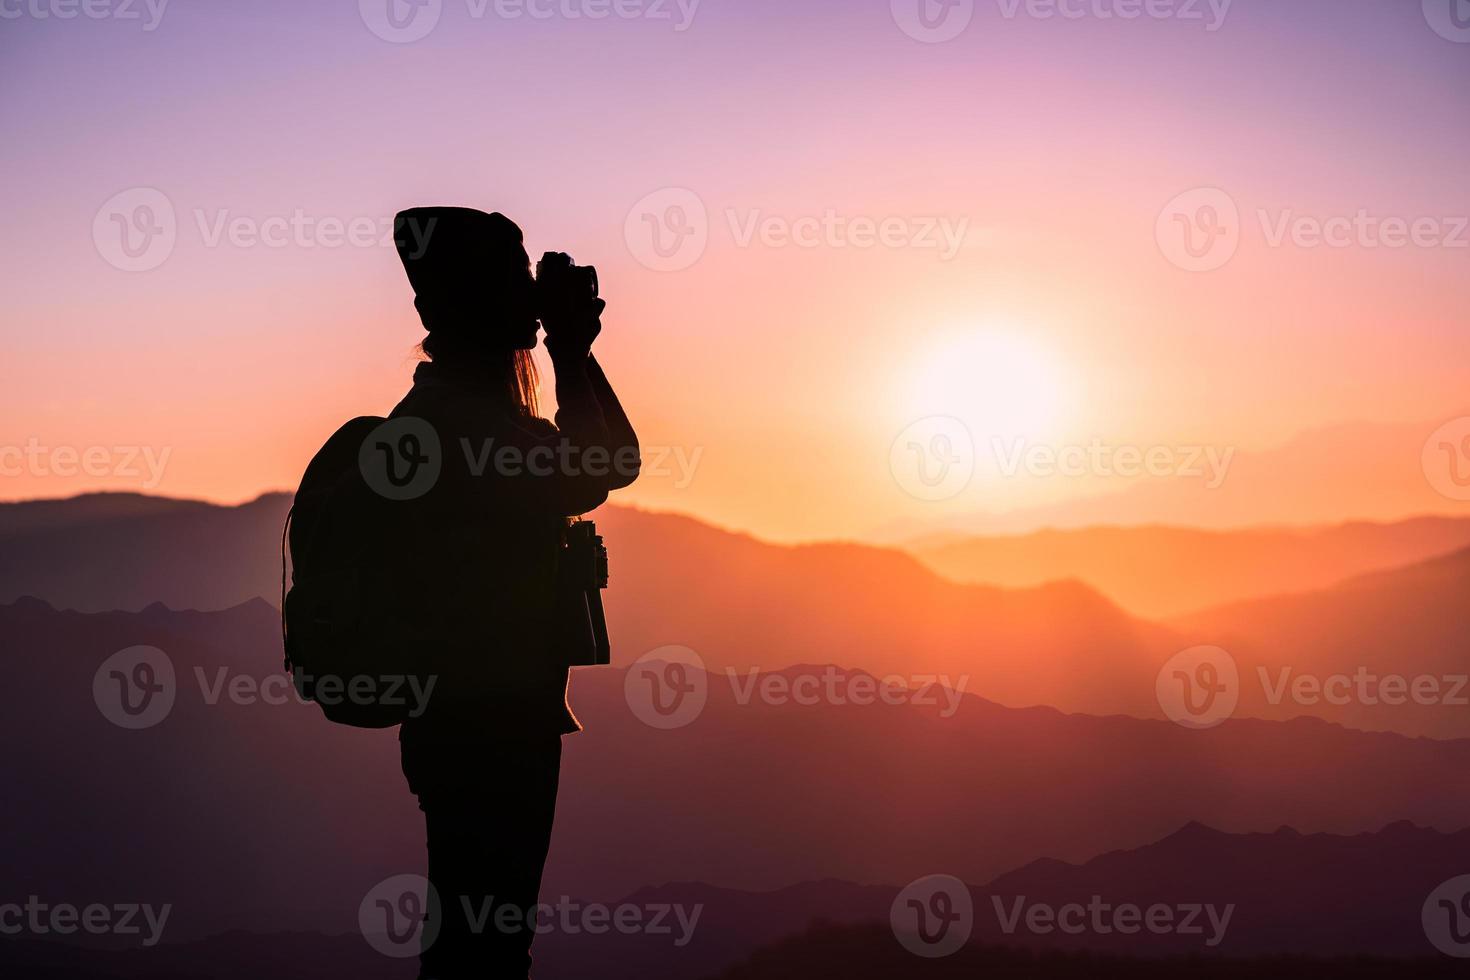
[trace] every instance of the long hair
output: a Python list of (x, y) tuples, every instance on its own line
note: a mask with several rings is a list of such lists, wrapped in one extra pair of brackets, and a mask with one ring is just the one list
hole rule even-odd
[(430, 361), (449, 370), (475, 376), (477, 382), (484, 384), (489, 392), (503, 396), (504, 403), (513, 413), (526, 417), (539, 417), (539, 374), (531, 350), (501, 350), (489, 351), (446, 344), (443, 337), (431, 332), (419, 346), (419, 352)]
[(513, 404), (519, 413), (532, 417), (539, 417), (539, 372), (530, 350), (517, 350), (513, 352), (510, 382)]

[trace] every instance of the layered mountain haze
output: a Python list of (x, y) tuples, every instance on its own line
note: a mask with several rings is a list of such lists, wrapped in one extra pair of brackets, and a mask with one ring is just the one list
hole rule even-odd
[(915, 541), (907, 548), (934, 570), (954, 580), (1012, 587), (1029, 587), (1061, 579), (1081, 579), (1133, 614), (1153, 618), (1177, 617), (1238, 600), (1325, 588), (1359, 574), (1415, 563), (1470, 545), (1470, 518), (1430, 518), (1388, 524), (1350, 523), (1338, 527), (1212, 531), (1180, 527), (1104, 527), (1040, 531), (1025, 535), (982, 537), (943, 535)]
[[(617, 664), (670, 644), (692, 648), (710, 670), (782, 669), (798, 663), (835, 664), (920, 684), (931, 677), (1013, 708), (1040, 705), (1092, 714), (1163, 718), (1155, 690), (1158, 671), (1176, 652), (1197, 644), (1222, 645), (1243, 664), (1240, 716), (1317, 716), (1375, 730), (1444, 736), (1470, 735), (1470, 712), (1456, 711), (1448, 679), (1442, 704), (1405, 706), (1266, 698), (1258, 677), (1263, 666), (1275, 687), (1280, 670), (1354, 674), (1361, 669), (1446, 677), (1465, 672), (1460, 640), (1465, 623), (1458, 559), (1401, 569), (1390, 567), (1404, 557), (1450, 551), (1470, 524), (1440, 519), (1306, 531), (1203, 532), (1141, 528), (1052, 533), (996, 542), (1018, 578), (1042, 578), (1050, 568), (1087, 576), (1023, 587), (963, 584), (942, 577), (902, 551), (852, 544), (774, 545), (675, 515), (606, 506), (595, 515), (612, 551), (612, 586), (606, 598)], [(280, 580), (279, 534), (290, 499), (277, 493), (237, 508), (113, 495), (0, 506), (0, 600), (33, 594), (59, 606), (84, 610), (139, 609), (158, 600), (172, 607), (220, 609), (260, 596), (278, 603)], [(1337, 582), (1333, 568), (1387, 567), (1376, 577), (1327, 589), (1224, 607), (1157, 623), (1134, 617), (1099, 593), (1094, 582), (1138, 596), (1153, 582), (1174, 606), (1210, 594), (1249, 589), (1251, 582)], [(1228, 570), (1213, 578), (1206, 567), (1215, 561)]]
[(1463, 976), (1463, 963), (1441, 955), (1398, 958), (1275, 956), (1241, 958), (1182, 956), (1155, 959), (1090, 952), (1040, 952), (1022, 948), (968, 946), (945, 958), (919, 959), (895, 942), (891, 928), (885, 925), (840, 926), (823, 924), (806, 933), (763, 948), (742, 963), (710, 980), (806, 980), (813, 976), (835, 974), (851, 980), (889, 980), (894, 977), (915, 977), (927, 980), (972, 980), (976, 977), (1003, 977), (1007, 980), (1174, 980), (1183, 975), (1195, 980), (1301, 980), (1306, 977), (1346, 980), (1456, 980)]
[[(1043, 857), (1073, 861), (1158, 840), (1195, 819), (1229, 832), (1303, 831), (1357, 834), (1403, 819), (1448, 833), (1470, 825), (1470, 740), (1436, 741), (1350, 731), (1318, 721), (1234, 721), (1202, 733), (1164, 722), (1008, 709), (974, 696), (872, 703), (853, 696), (810, 703), (786, 696), (748, 696), (727, 674), (693, 674), (707, 700), (687, 726), (665, 731), (646, 724), (625, 669), (597, 669), (576, 674), (571, 697), (589, 732), (567, 740), (562, 803), (545, 893), (615, 901), (648, 885), (691, 880), (728, 888), (766, 890), (832, 878), (869, 883), (905, 882), (940, 869), (975, 883)], [(9, 831), (24, 847), (7, 849), (2, 867), (8, 887), (19, 895), (126, 894), (131, 900), (176, 903), (170, 936), (181, 940), (229, 929), (351, 931), (362, 895), (388, 876), (423, 869), (422, 824), (400, 775), (394, 735), (335, 727), (292, 697), (282, 675), (275, 611), (262, 601), (219, 613), (66, 613), (29, 600), (0, 609), (0, 633), (13, 690), (24, 692), (0, 722), (0, 737), (30, 747), (11, 766)], [(111, 653), (141, 643), (164, 650), (176, 685), (173, 709), (154, 727), (126, 732), (104, 717), (93, 683)], [(863, 691), (863, 675), (832, 668), (843, 692)], [(826, 667), (783, 670), (788, 685)], [(64, 840), (50, 831), (62, 822), (71, 830)]]
[[(1210, 952), (1238, 955), (1297, 953), (1414, 956), (1433, 954), (1422, 920), (1426, 900), (1449, 878), (1470, 871), (1470, 830), (1446, 834), (1401, 821), (1376, 832), (1351, 835), (1303, 834), (1288, 826), (1269, 833), (1227, 834), (1195, 822), (1158, 842), (1134, 850), (1108, 853), (1076, 866), (1046, 859), (1004, 875), (975, 890), (977, 935), (983, 941), (1046, 948), (1092, 949), (1150, 955)], [(1087, 914), (1082, 930), (1033, 931), (1015, 917), (1017, 909), (1094, 905), (1147, 907), (1163, 905), (1177, 911), (1168, 931), (1115, 929), (1107, 912)], [(1211, 906), (1195, 918), (1194, 930), (1179, 929), (1189, 906)]]
[(1132, 618), (1080, 582), (1063, 582), (1022, 590), (958, 584), (939, 577), (902, 552), (845, 544), (776, 547), (721, 531), (686, 518), (616, 510), (604, 522), (609, 541), (620, 548), (608, 597), (608, 618), (621, 649), (638, 653), (670, 643), (692, 647), (713, 669), (783, 668), (793, 663), (828, 663), (912, 679), (938, 675), (996, 702), (1013, 706), (1050, 705), (1066, 710), (1153, 715), (1153, 679), (1159, 667), (1182, 643), (1171, 630)]
[(1171, 623), (1184, 636), (1223, 645), (1240, 666), (1242, 712), (1257, 717), (1286, 718), (1309, 714), (1367, 730), (1388, 730), (1438, 737), (1470, 737), (1470, 651), (1465, 648), (1470, 631), (1470, 553), (1469, 549), (1404, 568), (1368, 574), (1322, 590), (1233, 604), (1187, 616)]
[[(1470, 833), (1442, 834), (1405, 823), (1357, 836), (1303, 835), (1286, 827), (1271, 834), (1230, 835), (1195, 824), (1135, 850), (1110, 852), (1081, 865), (1043, 860), (969, 888), (972, 912), (970, 944), (1044, 951), (1090, 948), (1128, 956), (1135, 972), (1185, 952), (1211, 954), (1193, 962), (1191, 973), (1232, 964), (1246, 976), (1243, 957), (1287, 953), (1421, 957), (1430, 952), (1419, 919), (1424, 899), (1442, 882), (1445, 869), (1470, 863)], [(681, 909), (683, 920), (668, 915), (676, 943), (661, 932), (570, 932), (555, 927), (537, 942), (537, 977), (574, 978), (701, 980), (764, 954), (763, 947), (790, 944), (809, 929), (882, 924), (876, 945), (884, 954), (900, 949), (887, 924), (902, 887), (829, 880), (751, 892), (685, 881), (640, 889), (614, 905), (644, 910)], [(403, 976), (357, 938), (304, 933), (257, 935), (234, 931), (199, 941), (124, 953), (84, 952), (36, 944), (22, 949), (19, 961), (32, 975), (145, 976), (206, 974), (220, 980), (286, 971), (285, 975), (337, 975), (346, 963), (355, 977)], [(1114, 928), (1107, 916), (1126, 906), (1170, 909), (1177, 932)], [(1037, 908), (1058, 910), (1069, 926), (1029, 930), (1023, 915)], [(1434, 976), (1402, 961), (1403, 975)], [(1319, 964), (1302, 965), (1301, 974), (1324, 975)], [(1215, 917), (1190, 911), (1207, 903)]]
[[(1247, 587), (1256, 568), (1274, 582), (1320, 582), (1334, 563), (1370, 574), (1155, 622), (1133, 616), (1077, 577), (1016, 588), (952, 581), (903, 551), (851, 544), (773, 545), (679, 516), (608, 507), (595, 515), (613, 551), (608, 608), (618, 667), (576, 672), (570, 697), (588, 732), (567, 740), (558, 827), (543, 899), (701, 908), (697, 941), (675, 946), (669, 935), (551, 936), (538, 948), (545, 976), (706, 978), (816, 922), (881, 922), (900, 885), (942, 871), (974, 886), (978, 942), (1156, 956), (1194, 949), (1188, 943), (1103, 941), (997, 932), (992, 897), (1075, 904), (1098, 893), (1118, 902), (1212, 902), (1237, 906), (1223, 949), (1234, 956), (1276, 951), (1416, 955), (1412, 894), (1469, 868), (1464, 828), (1470, 825), (1470, 728), (1453, 703), (1400, 706), (1263, 699), (1259, 668), (1326, 676), (1368, 668), (1447, 678), (1462, 671), (1470, 550), (1396, 567), (1392, 563), (1455, 543), (1463, 525), (1435, 519), (1304, 532), (1205, 533), (1141, 528), (1069, 533), (1012, 541), (1018, 571), (1068, 567), (1117, 586), (1177, 580), (1172, 601)], [(0, 736), (28, 747), (8, 769), (12, 847), (0, 862), (7, 895), (113, 895), (174, 907), (167, 941), (201, 944), (104, 960), (27, 945), (19, 959), (34, 974), (136, 976), (183, 970), (242, 939), (205, 938), (238, 929), (279, 935), (298, 963), (327, 962), (344, 951), (329, 935), (355, 931), (362, 896), (387, 877), (424, 871), (422, 818), (402, 781), (394, 734), (334, 727), (296, 698), (280, 662), (278, 536), (290, 499), (277, 493), (237, 508), (121, 495), (0, 506), (0, 649), (16, 692)], [(1240, 706), (1220, 727), (1197, 731), (1165, 721), (1155, 691), (1161, 668), (1177, 651), (1204, 642), (1224, 646), (1240, 668)], [(154, 727), (119, 728), (107, 658), (139, 644), (163, 651), (173, 705)], [(1193, 547), (1229, 560), (1230, 576), (1183, 575), (1183, 554)], [(695, 659), (676, 686), (662, 661), (689, 647)], [(670, 729), (654, 703), (694, 706)], [(1116, 555), (1116, 565), (1081, 562), (1095, 543)]]
[(269, 494), (237, 507), (128, 494), (91, 494), (69, 499), (0, 504), (0, 602), (29, 594), (80, 611), (137, 610), (155, 602), (182, 609), (220, 610), (260, 597), (279, 603), (281, 574), (280, 537), (291, 500), (288, 494)]
[[(673, 643), (694, 648), (712, 668), (777, 668), (800, 662), (831, 663), (905, 677), (941, 674), (1003, 703), (1021, 706), (1046, 703), (1068, 710), (1151, 714), (1152, 673), (1180, 644), (1168, 629), (1134, 620), (1080, 583), (1060, 583), (1023, 591), (961, 585), (942, 579), (902, 552), (857, 545), (774, 546), (685, 518), (609, 507), (596, 515), (613, 552), (607, 605), (618, 661), (626, 664), (645, 651)], [(117, 502), (103, 496), (77, 499), (78, 515), (48, 531), (8, 536), (0, 567), (0, 598), (32, 594), (64, 607), (94, 610), (137, 608), (157, 600), (171, 606), (217, 608), (280, 592), (279, 530), (289, 501), (273, 494), (241, 508), (213, 509), (182, 501), (142, 517), (114, 519)]]
[(5, 359), (0, 369), (0, 812), (0, 980), (403, 980), (481, 976), (576, 980), (1470, 980), (1470, 126), (1470, 0), (213, 0), (0, 0), (0, 80), (6, 82)]

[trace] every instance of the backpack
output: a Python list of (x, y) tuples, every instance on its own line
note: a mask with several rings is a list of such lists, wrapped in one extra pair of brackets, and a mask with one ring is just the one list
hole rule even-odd
[(417, 678), (422, 636), (395, 580), (412, 567), (413, 511), (373, 491), (358, 461), (385, 418), (359, 417), (346, 423), (334, 433), (308, 465), (284, 525), (282, 537), (282, 632), (286, 667), (301, 698), (317, 703), (329, 721), (360, 728), (379, 729), (396, 726), (421, 709), (412, 696), (426, 689)]

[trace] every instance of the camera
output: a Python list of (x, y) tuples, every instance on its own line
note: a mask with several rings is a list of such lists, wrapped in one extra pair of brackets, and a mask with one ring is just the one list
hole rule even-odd
[(566, 313), (580, 305), (590, 303), (598, 298), (599, 284), (595, 266), (576, 266), (571, 257), (564, 253), (546, 252), (536, 266), (536, 294), (539, 313)]
[(608, 553), (602, 536), (597, 533), (595, 524), (588, 521), (574, 521), (567, 524), (563, 533), (557, 571), (559, 599), (560, 646), (566, 666), (605, 666), (611, 663), (609, 638), (601, 593), (608, 585)]
[(603, 537), (596, 532), (596, 526), (592, 521), (576, 520), (568, 523), (564, 532), (562, 558), (568, 570), (569, 578), (579, 590), (594, 591), (607, 589), (609, 578), (608, 552)]

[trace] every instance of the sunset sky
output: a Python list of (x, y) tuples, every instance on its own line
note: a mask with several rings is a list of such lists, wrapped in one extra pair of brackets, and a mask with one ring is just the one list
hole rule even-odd
[[(425, 37), (400, 43), (375, 35), (384, 3), (184, 0), (132, 6), (140, 17), (57, 17), (51, 0), (0, 3), (0, 104), (5, 123), (5, 356), (0, 362), (0, 447), (146, 447), (169, 456), (160, 477), (43, 475), (29, 464), (0, 476), (0, 500), (109, 488), (236, 501), (295, 485), (308, 457), (343, 419), (387, 412), (407, 388), (421, 334), (403, 271), (380, 229), (402, 207), (450, 203), (504, 211), (524, 227), (532, 255), (553, 247), (598, 266), (609, 307), (598, 352), (659, 467), (620, 499), (786, 540), (922, 531), (974, 513), (1039, 511), (1063, 521), (1071, 502), (1121, 487), (1122, 477), (999, 473), (993, 445), (1206, 447), (1248, 458), (1341, 423), (1381, 423), (1361, 462), (1400, 457), (1413, 469), (1431, 432), (1470, 412), (1470, 128), (1470, 40), (1419, 0), (1246, 0), (1188, 3), (1200, 17), (1114, 17), (1130, 0), (1062, 0), (1074, 16), (1039, 16), (1049, 5), (976, 0), (971, 23), (950, 40), (931, 44), (905, 34), (904, 0), (525, 1), (549, 18), (500, 16), (526, 4), (443, 0)], [(1282, 510), (1279, 491), (1236, 486), (1228, 523), (1467, 511), (1431, 485), (1365, 497), (1349, 462)], [(925, 500), (895, 463), (920, 419), (957, 418), (974, 442), (976, 478), (945, 499)], [(126, 272), (113, 214), (137, 218), (143, 187), (173, 210), (177, 239), (153, 269)], [(1168, 206), (1190, 192), (1185, 215), (1206, 235), (1204, 205), (1234, 204), (1238, 251), (1189, 256)], [(681, 213), (697, 233), (661, 257), (644, 216), (673, 227)], [(331, 246), (331, 222), (379, 228), (361, 243)], [(1315, 244), (1310, 222), (1339, 218), (1340, 245)], [(250, 238), (300, 214), (278, 247)], [(1388, 248), (1396, 220), (1419, 239)], [(602, 9), (642, 16), (566, 17)], [(1303, 459), (1337, 444), (1310, 442)]]

